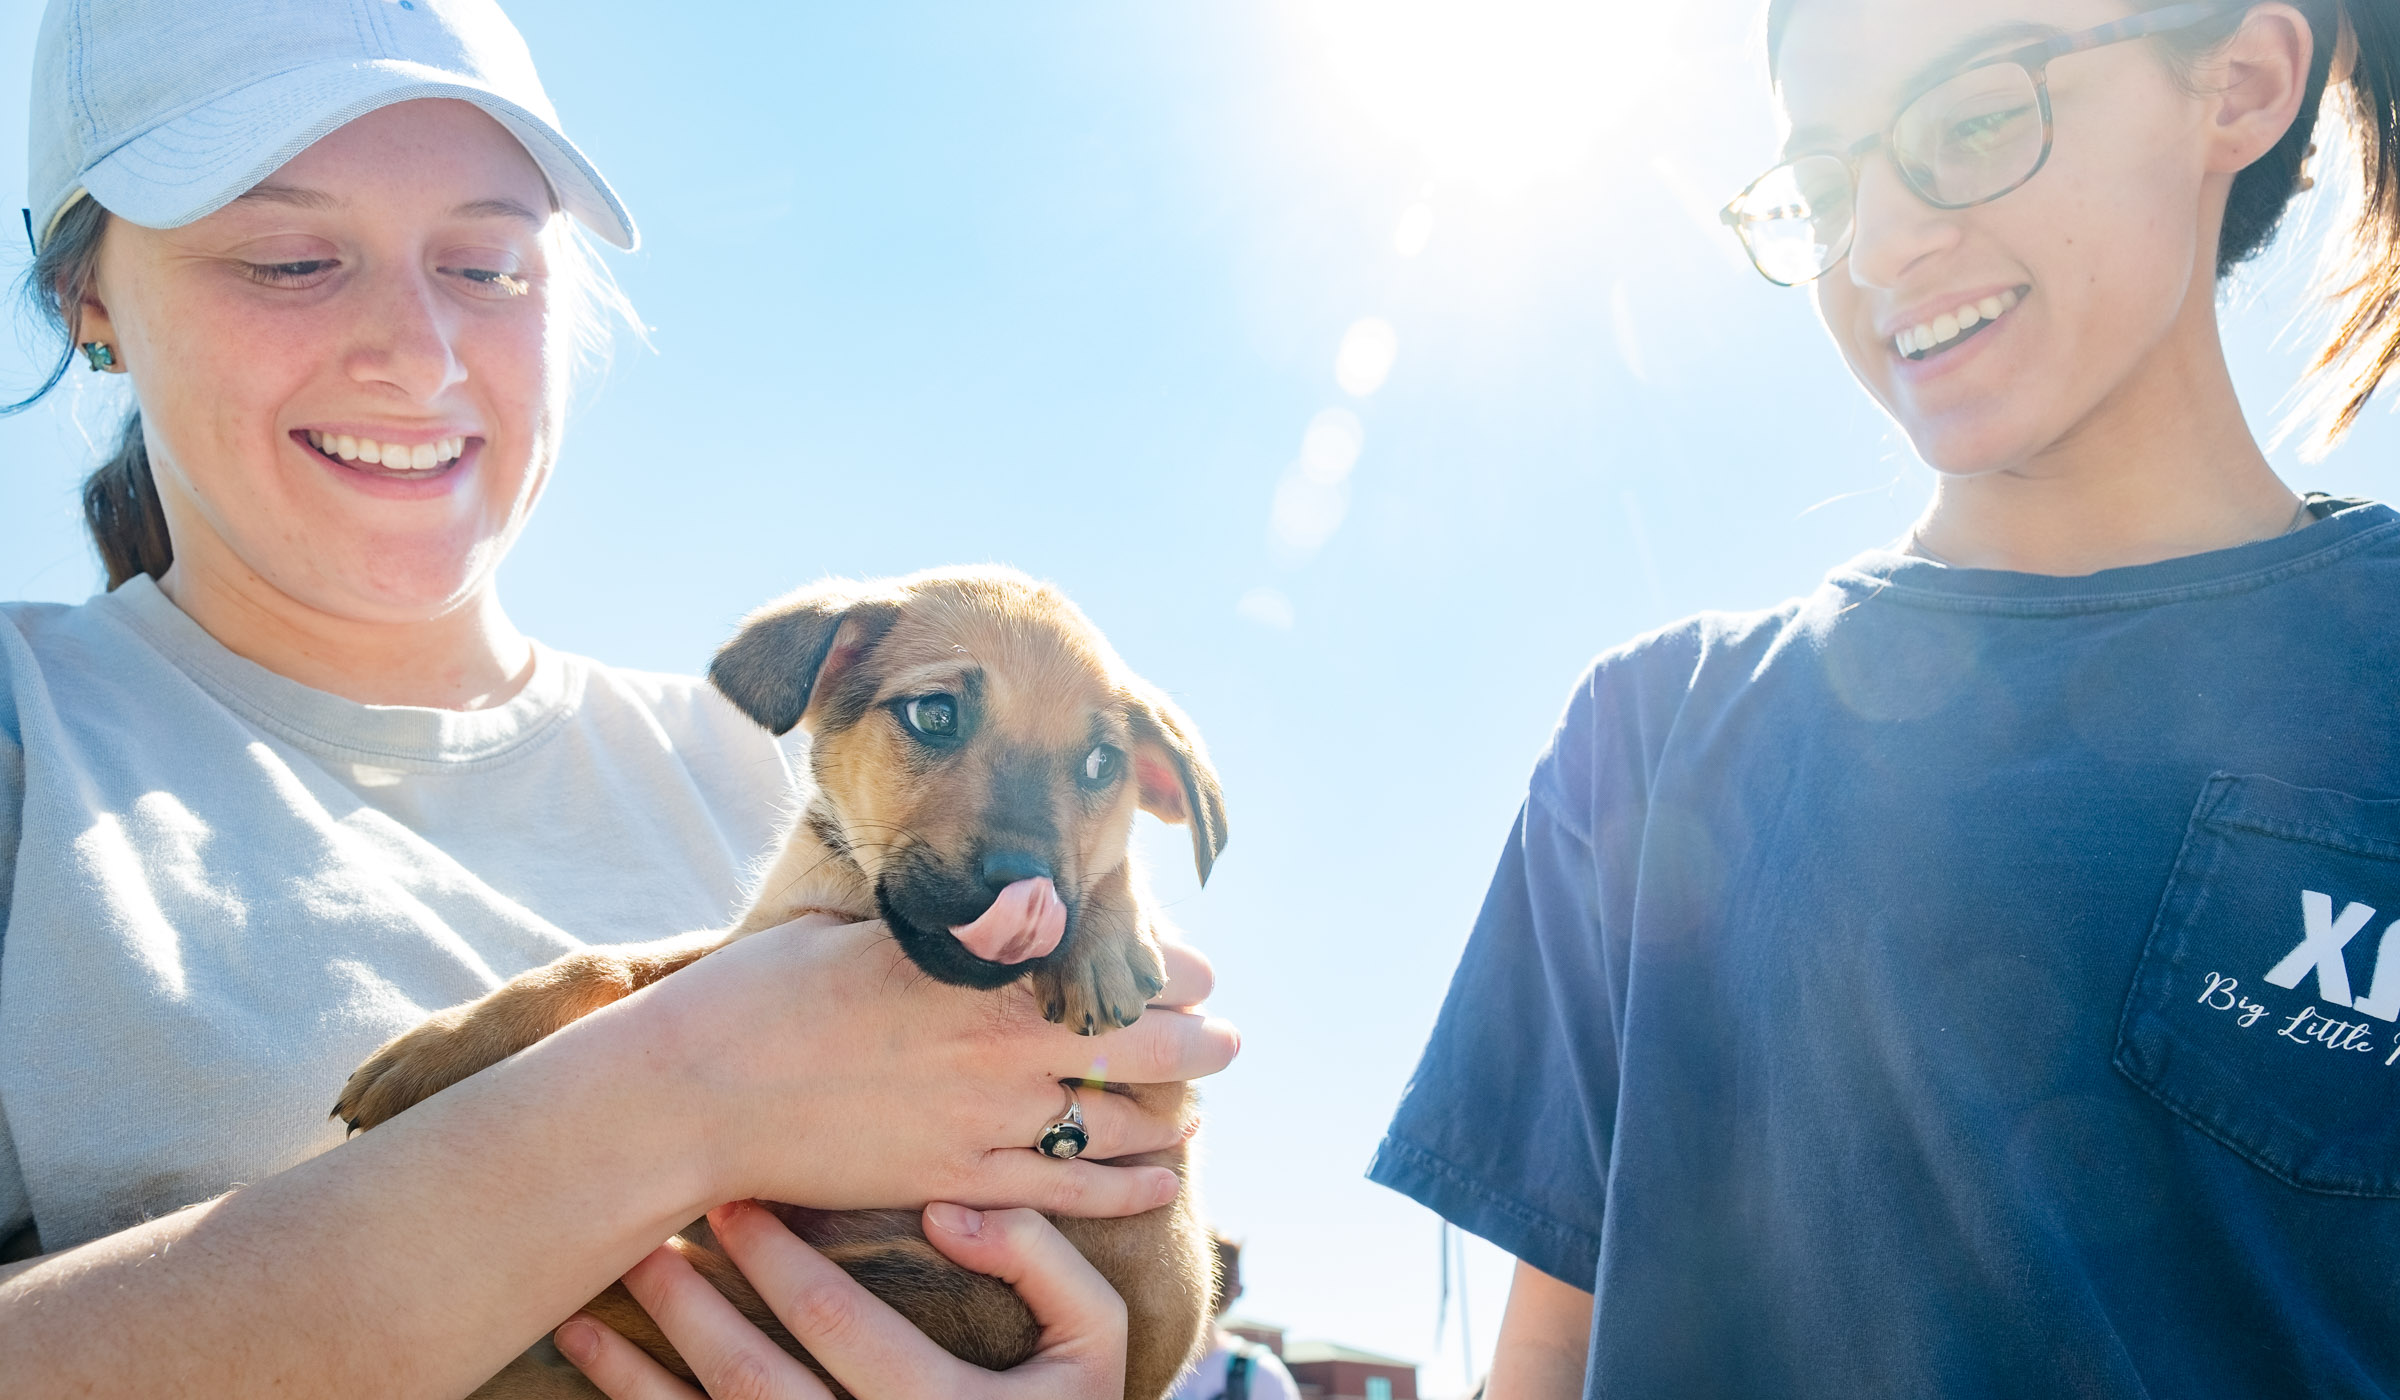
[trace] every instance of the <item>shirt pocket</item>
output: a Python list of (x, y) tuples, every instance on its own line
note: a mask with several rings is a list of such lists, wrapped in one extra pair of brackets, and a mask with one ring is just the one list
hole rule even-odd
[(2290, 786), (2266, 777), (2219, 774), (2203, 790), (2144, 948), (2120, 1021), (2115, 1057), (2118, 1069), (2177, 1115), (2278, 1179), (2305, 1190), (2355, 1196), (2400, 1198), (2400, 803)]

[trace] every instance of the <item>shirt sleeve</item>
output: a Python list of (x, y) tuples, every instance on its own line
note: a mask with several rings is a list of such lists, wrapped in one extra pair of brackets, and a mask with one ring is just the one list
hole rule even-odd
[[(4, 953), (13, 898), (15, 866), (22, 833), (22, 816), (26, 790), (24, 756), (17, 707), (11, 686), (11, 668), (7, 647), (0, 643), (0, 953)], [(7, 626), (6, 620), (0, 620), (0, 629)], [(5, 640), (14, 641), (13, 632)]]
[[(13, 902), (15, 865), (21, 838), (25, 783), (22, 741), (10, 680), (10, 667), (5, 649), (0, 649), (0, 962), (5, 960), (7, 931)], [(31, 1222), (30, 1198), (7, 1124), (5, 1103), (0, 1103), (0, 1244), (4, 1244)]]
[(1282, 1361), (1262, 1348), (1256, 1357), (1250, 1379), (1250, 1400), (1302, 1400), (1297, 1384)]
[[(1595, 754), (1609, 728), (1605, 676), (1594, 674), (1572, 702), (1509, 836), (1432, 1035), (1367, 1174), (1557, 1279), (1588, 1290), (1596, 1276), (1618, 1084), (1619, 956), (1612, 953), (1590, 810), (1594, 770), (1613, 767)], [(1641, 784), (1634, 774), (1611, 774), (1608, 783), (1634, 804)]]

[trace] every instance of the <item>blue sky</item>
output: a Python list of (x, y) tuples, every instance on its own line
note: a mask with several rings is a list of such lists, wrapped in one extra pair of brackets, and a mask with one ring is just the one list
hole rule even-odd
[[(1209, 1090), (1206, 1191), (1213, 1215), (1250, 1245), (1248, 1315), (1427, 1363), (1428, 1395), (1456, 1392), (1466, 1371), (1455, 1316), (1435, 1348), (1436, 1223), (1360, 1174), (1424, 1039), (1530, 765), (1579, 669), (1598, 650), (1696, 609), (1765, 607), (1905, 527), (1931, 478), (1843, 371), (1803, 297), (1752, 275), (1712, 214), (1775, 144), (1749, 0), (1635, 8), (1605, 0), (1189, 0), (1173, 4), (638, 5), (619, 0), (512, 2), (567, 125), (637, 212), (646, 244), (614, 265), (653, 332), (589, 387), (553, 491), (504, 575), (519, 622), (552, 644), (629, 666), (692, 671), (749, 606), (812, 578), (996, 559), (1056, 580), (1197, 720), (1225, 774), (1234, 840), (1203, 895), (1169, 834), (1144, 838), (1179, 920), (1213, 955), (1248, 1050)], [(78, 600), (96, 585), (73, 497), (105, 395), (80, 375), (51, 404), (0, 429), (0, 596)], [(2285, 333), (2301, 289), (2296, 269), (2275, 260), (2234, 290), (2228, 335), (2252, 421), (2270, 426), (2305, 342)], [(2386, 496), (2395, 429), (2379, 409), (2349, 445), (2294, 484)], [(1506, 1264), (1482, 1245), (1470, 1254), (1475, 1350), (1489, 1352)], [(26, 73), (38, 7), (18, 0), (0, 21), (0, 73)], [(22, 189), (22, 102), (0, 101), (0, 181)], [(0, 378), (25, 384), (32, 367), (0, 338)]]

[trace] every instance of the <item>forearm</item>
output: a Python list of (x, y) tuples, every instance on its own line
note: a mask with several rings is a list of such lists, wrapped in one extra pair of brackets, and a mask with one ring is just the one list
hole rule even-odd
[(1489, 1400), (1579, 1400), (1584, 1395), (1593, 1296), (1519, 1261), (1497, 1341), (1487, 1394)]
[(273, 1392), (406, 1396), (462, 1395), (712, 1202), (669, 1095), (653, 1095), (640, 1006), (631, 1003), (594, 1017), (323, 1156), (216, 1200), (0, 1275), (0, 1370), (12, 1395), (249, 1395)]

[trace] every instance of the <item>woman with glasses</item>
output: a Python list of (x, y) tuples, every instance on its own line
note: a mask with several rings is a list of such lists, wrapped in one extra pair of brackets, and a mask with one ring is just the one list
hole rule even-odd
[(1814, 593), (1763, 613), (1702, 616), (1605, 653), (1575, 693), (1531, 786), (1435, 1033), (1372, 1172), (1519, 1259), (1490, 1385), (1491, 1397), (2366, 1395), (2400, 1390), (2400, 723), (2400, 516), (2384, 506), (2298, 494), (2271, 471), (2237, 405), (2215, 317), (2221, 279), (2264, 247), (2338, 126), (2364, 179), (2355, 272), (2312, 383), (2332, 435), (2349, 425), (2400, 352), (2400, 15), (2388, 0), (2128, 6), (2101, 0), (1773, 0), (1769, 52), (1789, 134), (1780, 157), (1724, 214), (1763, 276), (1806, 289), (1850, 367), (1937, 472), (1935, 497), (1905, 538), (1837, 567)]

